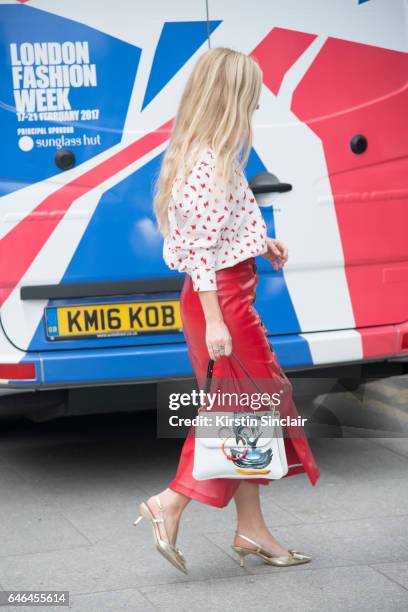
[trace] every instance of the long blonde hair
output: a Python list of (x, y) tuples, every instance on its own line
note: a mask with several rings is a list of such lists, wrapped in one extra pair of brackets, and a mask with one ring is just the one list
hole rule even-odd
[(174, 122), (168, 146), (165, 152), (154, 187), (153, 208), (160, 231), (164, 237), (168, 232), (168, 207), (172, 192), (172, 187), (176, 176), (184, 181), (198, 154), (205, 147), (212, 147), (216, 162), (216, 171), (224, 185), (233, 177), (234, 167), (241, 170), (245, 167), (253, 142), (251, 119), (260, 97), (263, 73), (257, 61), (245, 54), (229, 48), (217, 47), (208, 50), (199, 57), (184, 89)]

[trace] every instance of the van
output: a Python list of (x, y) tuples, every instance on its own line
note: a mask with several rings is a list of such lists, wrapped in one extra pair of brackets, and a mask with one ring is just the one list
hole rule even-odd
[(256, 305), (283, 369), (303, 371), (331, 366), (407, 359), (408, 349), (408, 123), (406, 2), (397, 0), (351, 0), (298, 2), (203, 0), (153, 0), (142, 7), (130, 0), (74, 2), (67, 0), (0, 2), (1, 141), (0, 212), (0, 382), (2, 393), (167, 380), (194, 376), (180, 320), (179, 298), (184, 276), (167, 268), (162, 257), (163, 242), (152, 211), (153, 189), (183, 88), (198, 56), (210, 47), (229, 46), (256, 58), (264, 72), (259, 111), (253, 116), (254, 140), (245, 173), (267, 223), (268, 235), (282, 240), (289, 248), (289, 262), (278, 272), (262, 257), (257, 258), (259, 280)]

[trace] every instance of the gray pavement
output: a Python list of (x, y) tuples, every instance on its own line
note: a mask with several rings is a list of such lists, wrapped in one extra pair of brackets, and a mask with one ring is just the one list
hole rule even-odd
[[(41, 424), (15, 422), (2, 431), (0, 445), (0, 585), (3, 589), (70, 590), (72, 610), (91, 612), (133, 610), (209, 610), (236, 611), (252, 609), (318, 611), (407, 611), (408, 607), (408, 439), (397, 438), (383, 439), (311, 439), (311, 444), (322, 475), (314, 488), (303, 473), (262, 487), (263, 506), (268, 525), (282, 542), (314, 556), (311, 564), (290, 568), (272, 568), (254, 557), (247, 558), (247, 569), (241, 569), (230, 547), (234, 528), (234, 504), (219, 510), (193, 501), (186, 510), (177, 541), (188, 562), (190, 575), (180, 574), (155, 551), (150, 525), (144, 521), (133, 527), (139, 502), (165, 487), (174, 476), (182, 440), (155, 439), (155, 412), (70, 418)], [(36, 610), (51, 610), (44, 607), (26, 608)]]

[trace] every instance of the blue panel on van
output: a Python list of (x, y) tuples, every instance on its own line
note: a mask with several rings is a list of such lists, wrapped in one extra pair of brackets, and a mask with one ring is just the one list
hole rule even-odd
[(222, 21), (190, 21), (188, 22), (170, 22), (164, 23), (154, 57), (147, 87), (141, 110), (143, 110), (149, 103), (162, 89), (199, 47), (206, 41), (208, 36)]
[(62, 148), (72, 149), (78, 165), (120, 142), (141, 52), (139, 48), (75, 21), (24, 5), (2, 5), (0, 10), (0, 122), (2, 129), (0, 144), (0, 154), (2, 161), (2, 175), (8, 178), (0, 183), (0, 196), (61, 172), (54, 162), (55, 153)]

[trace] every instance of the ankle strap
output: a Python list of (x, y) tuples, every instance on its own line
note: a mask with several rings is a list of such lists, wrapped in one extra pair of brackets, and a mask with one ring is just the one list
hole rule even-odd
[(236, 534), (240, 537), (252, 544), (256, 546), (256, 547), (260, 549), (262, 548), (258, 543), (246, 536), (242, 534), (238, 533), (238, 531), (236, 531)]
[(160, 510), (163, 510), (163, 507), (161, 503), (159, 495), (157, 493), (156, 497), (156, 501), (158, 506)]

